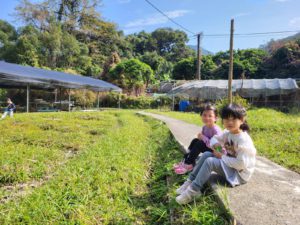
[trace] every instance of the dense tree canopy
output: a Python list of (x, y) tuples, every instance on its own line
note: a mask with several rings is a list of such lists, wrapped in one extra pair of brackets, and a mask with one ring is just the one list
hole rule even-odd
[[(0, 60), (21, 64), (64, 71), (70, 70), (83, 75), (99, 78), (112, 82), (130, 91), (136, 88), (145, 87), (149, 84), (171, 79), (183, 79), (190, 80), (195, 79), (197, 61), (195, 51), (187, 46), (188, 37), (185, 32), (169, 28), (161, 28), (149, 33), (144, 31), (126, 36), (118, 29), (116, 24), (104, 20), (96, 9), (100, 4), (102, 0), (45, 0), (39, 1), (21, 0), (16, 9), (16, 17), (23, 21), (24, 26), (17, 29), (5, 21), (0, 20)], [(295, 38), (284, 41), (272, 41), (263, 49), (234, 50), (234, 78), (275, 78), (300, 77), (300, 39)], [(202, 56), (201, 67), (201, 79), (227, 79), (229, 66), (229, 51)]]
[(110, 80), (126, 90), (133, 91), (137, 91), (137, 90), (145, 85), (147, 87), (149, 83), (153, 81), (154, 77), (153, 72), (150, 66), (142, 62), (137, 59), (132, 59), (121, 62), (117, 66), (110, 70)]

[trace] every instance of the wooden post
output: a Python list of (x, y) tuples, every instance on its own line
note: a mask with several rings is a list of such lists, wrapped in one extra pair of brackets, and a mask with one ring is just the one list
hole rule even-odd
[(230, 60), (229, 67), (228, 84), (228, 99), (230, 105), (232, 102), (232, 87), (233, 71), (233, 42), (234, 26), (234, 19), (231, 19), (231, 23), (230, 38)]
[(201, 47), (201, 40), (202, 32), (198, 34), (197, 35), (197, 68), (196, 79), (201, 80), (201, 60), (202, 56)]
[(29, 113), (30, 107), (30, 87), (28, 83), (27, 85), (27, 91), (26, 106), (26, 112)]

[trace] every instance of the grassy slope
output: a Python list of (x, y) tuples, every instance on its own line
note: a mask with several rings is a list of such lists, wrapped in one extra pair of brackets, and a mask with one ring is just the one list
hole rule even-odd
[[(299, 173), (300, 173), (300, 115), (292, 115), (286, 114), (270, 109), (255, 109), (249, 110), (247, 119), (252, 131), (250, 134), (253, 139), (259, 154), (268, 158), (273, 161)], [(152, 112), (158, 113), (182, 120), (191, 123), (202, 125), (199, 115), (194, 113), (166, 112), (161, 112), (156, 110), (149, 110)], [(217, 121), (220, 126), (222, 121)]]
[[(166, 128), (161, 123), (145, 118), (135, 116), (132, 112), (120, 112), (115, 111), (96, 113), (58, 113), (19, 115), (13, 120), (1, 121), (1, 157), (0, 218), (0, 224), (151, 224), (169, 224), (170, 208), (176, 214), (174, 224), (194, 224), (200, 222), (204, 224), (226, 224), (222, 212), (210, 196), (202, 198), (199, 202), (183, 207), (177, 205), (174, 201), (175, 194), (174, 190), (184, 178), (176, 176), (171, 172), (172, 164), (182, 157), (175, 142)], [(38, 181), (43, 182), (34, 189), (30, 185)], [(165, 185), (167, 175), (170, 179), (170, 186)]]

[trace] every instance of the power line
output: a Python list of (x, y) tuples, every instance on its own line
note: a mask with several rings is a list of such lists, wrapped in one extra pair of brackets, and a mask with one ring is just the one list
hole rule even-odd
[[(288, 30), (290, 31), (279, 31), (263, 32), (245, 33), (238, 33), (234, 34), (234, 36), (243, 37), (257, 37), (265, 35), (276, 35), (288, 33), (295, 33), (300, 32), (300, 30), (296, 30), (292, 31)], [(160, 13), (173, 23), (189, 33), (193, 34), (193, 36), (190, 36), (187, 38), (192, 39), (193, 39), (197, 37), (198, 33), (196, 33), (190, 30), (178, 23), (167, 15), (167, 14), (162, 11), (152, 3), (148, 0), (144, 0)], [(204, 34), (201, 36), (208, 37), (228, 37), (231, 35), (228, 33), (224, 34)]]
[[(300, 32), (300, 30), (295, 30), (293, 31), (280, 31), (264, 32), (248, 33), (238, 33), (233, 35), (238, 36), (252, 36), (259, 35), (274, 34), (272, 35), (277, 34), (294, 33)], [(202, 36), (213, 37), (223, 37), (230, 36), (230, 34), (205, 34)]]
[[(253, 35), (239, 35), (234, 38), (254, 38), (267, 37), (282, 36), (286, 34), (284, 33), (278, 33), (276, 34), (269, 34)], [(216, 39), (228, 38), (230, 37), (226, 35), (218, 36), (210, 36), (202, 35), (205, 37), (211, 39), (211, 38)], [(189, 40), (193, 40), (197, 38), (197, 36), (188, 36), (188, 37)]]
[(172, 22), (183, 29), (184, 30), (192, 34), (196, 35), (196, 33), (186, 28), (175, 21), (162, 11), (158, 8), (152, 3), (148, 0), (145, 0), (146, 2), (159, 12), (164, 16), (170, 20)]

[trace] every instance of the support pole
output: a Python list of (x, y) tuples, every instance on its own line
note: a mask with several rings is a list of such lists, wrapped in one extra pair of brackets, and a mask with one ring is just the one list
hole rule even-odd
[(173, 93), (172, 98), (172, 111), (175, 111), (175, 98)]
[(84, 89), (84, 110), (86, 110), (86, 89)]
[[(172, 111), (175, 111), (175, 97), (173, 93), (172, 96)], [(173, 81), (172, 90), (174, 89), (176, 83), (174, 82), (176, 81)]]
[(59, 97), (60, 107), (60, 111), (62, 111), (62, 88), (59, 88)]
[(234, 19), (231, 19), (231, 23), (230, 38), (230, 62), (229, 67), (228, 84), (228, 99), (230, 105), (232, 102), (232, 87), (233, 71), (233, 42), (234, 26)]
[(121, 94), (119, 92), (118, 99), (118, 108), (120, 109), (121, 108), (120, 103), (120, 96)]
[(97, 93), (97, 108), (99, 111), (100, 107), (100, 99), (98, 98), (100, 98), (99, 94), (99, 90)]
[(197, 68), (196, 79), (201, 80), (201, 61), (202, 57), (201, 46), (201, 42), (202, 32), (198, 34), (197, 35)]
[(29, 106), (30, 102), (30, 87), (28, 83), (27, 85), (27, 91), (26, 106), (26, 112), (29, 113), (30, 105)]
[(70, 113), (71, 109), (71, 89), (69, 89), (68, 94), (69, 99), (68, 97), (69, 104), (67, 105), (69, 105), (68, 110)]
[(57, 100), (58, 91), (56, 87), (55, 92), (55, 99), (54, 101), (56, 104)]
[(280, 92), (280, 110), (282, 110), (282, 96)]

